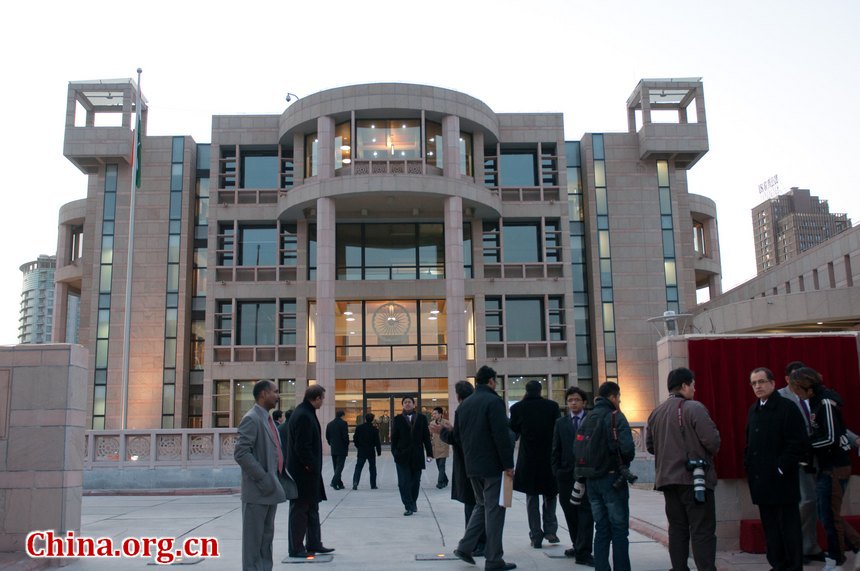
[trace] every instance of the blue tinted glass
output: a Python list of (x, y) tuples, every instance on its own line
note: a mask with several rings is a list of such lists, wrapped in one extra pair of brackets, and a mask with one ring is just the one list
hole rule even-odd
[(505, 314), (507, 337), (508, 342), (525, 341), (540, 341), (545, 339), (544, 332), (543, 305), (541, 300), (529, 298), (525, 299), (507, 298), (505, 305)]
[(117, 188), (117, 176), (118, 168), (116, 164), (112, 164), (105, 167), (105, 184), (104, 188), (105, 192), (116, 192)]
[(567, 166), (568, 168), (580, 166), (580, 143), (577, 141), (567, 141), (565, 144), (565, 154)]
[(674, 235), (673, 231), (669, 230), (662, 230), (663, 238), (663, 253), (664, 257), (671, 258), (675, 257), (674, 239)]
[(198, 170), (210, 170), (211, 148), (211, 144), (197, 144), (197, 164), (196, 166)]
[(242, 188), (250, 189), (265, 188), (278, 188), (278, 160), (276, 155), (247, 155), (243, 157), (242, 172)]
[(539, 232), (539, 228), (537, 224), (503, 224), (503, 241), (504, 247), (503, 260), (507, 263), (528, 263), (541, 261), (540, 253)]
[(605, 160), (604, 147), (604, 139), (602, 134), (592, 134), (593, 158), (595, 160)]
[(183, 187), (183, 163), (175, 163), (171, 165), (171, 191), (181, 191)]
[(170, 201), (169, 214), (171, 220), (181, 220), (181, 214), (182, 196), (181, 192), (170, 192)]
[(532, 187), (537, 186), (536, 157), (534, 153), (505, 153), (503, 152), (500, 158), (500, 185), (504, 187)]
[(246, 266), (273, 266), (277, 264), (276, 260), (277, 254), (277, 230), (275, 226), (269, 227), (250, 227), (240, 228), (240, 252), (239, 265)]
[(174, 137), (172, 143), (172, 163), (183, 163), (184, 143), (184, 137)]
[(115, 219), (116, 193), (112, 192), (104, 194), (104, 204), (103, 219), (111, 221)]

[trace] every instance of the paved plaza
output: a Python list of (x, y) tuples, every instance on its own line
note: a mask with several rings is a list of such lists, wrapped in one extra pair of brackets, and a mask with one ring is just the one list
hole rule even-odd
[[(450, 499), (450, 488), (436, 490), (436, 466), (432, 463), (424, 473), (417, 514), (405, 518), (397, 489), (394, 464), (387, 450), (379, 460), (379, 490), (370, 490), (366, 467), (360, 488), (335, 491), (327, 487), (328, 501), (321, 503), (322, 532), (324, 545), (337, 548), (331, 561), (313, 563), (314, 567), (332, 570), (416, 570), (463, 571), (483, 568), (483, 559), (477, 558), (477, 568), (455, 559), (420, 561), (415, 556), (451, 555), (464, 529), (463, 505)], [(116, 540), (128, 537), (218, 537), (221, 558), (198, 561), (188, 569), (241, 569), (241, 516), (239, 494), (151, 496), (110, 495), (86, 496), (83, 500), (82, 534), (91, 537), (108, 536)], [(665, 570), (669, 568), (668, 552), (664, 545), (666, 524), (661, 494), (641, 486), (631, 490), (631, 518), (630, 551), (633, 569), (639, 571)], [(587, 569), (562, 556), (570, 544), (562, 513), (558, 508), (560, 544), (536, 549), (530, 547), (524, 495), (515, 492), (513, 508), (507, 511), (504, 539), (505, 559), (518, 564), (518, 569), (548, 571), (566, 569)], [(74, 560), (64, 568), (70, 571), (108, 569), (114, 571), (152, 568), (152, 559), (129, 558), (104, 560)], [(279, 563), (287, 557), (287, 504), (280, 504), (277, 515), (274, 545), (275, 567), (287, 570), (308, 568), (309, 563)], [(769, 569), (763, 555), (719, 553), (719, 568), (755, 571)], [(347, 460), (343, 481), (350, 483), (355, 460), (354, 455)], [(26, 562), (12, 563), (6, 560), (10, 569), (32, 569)], [(331, 460), (326, 458), (324, 475), (326, 484), (331, 476)], [(821, 568), (820, 564), (806, 569)]]

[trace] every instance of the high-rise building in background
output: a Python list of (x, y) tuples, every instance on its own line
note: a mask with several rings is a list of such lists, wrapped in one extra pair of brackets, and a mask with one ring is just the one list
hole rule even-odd
[[(567, 386), (578, 385), (591, 393), (604, 380), (617, 380), (624, 389), (625, 414), (643, 422), (661, 394), (655, 345), (658, 334), (647, 319), (669, 312), (685, 313), (695, 305), (698, 287), (721, 293), (715, 203), (688, 192), (686, 173), (708, 150), (703, 87), (699, 78), (641, 80), (627, 102), (628, 130), (622, 133), (587, 133), (579, 141), (566, 141), (561, 113), (499, 113), (467, 94), (429, 86), (400, 84), (357, 85), (323, 91), (294, 101), (279, 115), (213, 116), (210, 145), (185, 136), (147, 136), (147, 109), (142, 106), (142, 181), (136, 195), (131, 306), (125, 304), (129, 235), (132, 135), (138, 86), (132, 79), (69, 84), (64, 155), (88, 176), (87, 198), (65, 205), (60, 214), (57, 314), (65, 320), (75, 295), (80, 295), (80, 342), (90, 349), (88, 410), (90, 427), (116, 429), (123, 423), (122, 354), (125, 311), (131, 311), (127, 428), (236, 426), (253, 401), (251, 390), (258, 378), (273, 378), (280, 384), (282, 409), (294, 406), (310, 383), (327, 388), (323, 422), (343, 408), (351, 425), (366, 412), (396, 414), (402, 396), (413, 395), (422, 409), (455, 406), (453, 386), (487, 363), (499, 373), (499, 391), (508, 403), (522, 398), (527, 380), (541, 380), (546, 395), (561, 402)], [(121, 126), (101, 127), (96, 115), (121, 114)], [(54, 341), (66, 341), (67, 328), (55, 328)]]
[(828, 202), (810, 194), (810, 190), (792, 187), (787, 193), (765, 201), (752, 209), (753, 228), (756, 256), (757, 273), (761, 274), (779, 264), (784, 262), (850, 228), (851, 222), (847, 215), (830, 213)]
[(52, 329), (54, 305), (54, 293), (55, 289), (54, 280), (56, 261), (56, 256), (40, 255), (36, 260), (19, 266), (24, 276), (20, 303), (18, 337), (19, 343), (50, 343), (52, 339)]

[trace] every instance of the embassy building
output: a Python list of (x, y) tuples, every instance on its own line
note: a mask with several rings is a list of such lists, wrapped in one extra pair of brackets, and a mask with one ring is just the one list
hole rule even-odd
[[(698, 78), (641, 80), (627, 102), (628, 132), (586, 134), (578, 141), (566, 141), (561, 113), (501, 114), (467, 94), (424, 85), (374, 84), (335, 88), (296, 100), (279, 115), (213, 116), (211, 143), (198, 143), (188, 136), (146, 135), (147, 107), (142, 102), (142, 180), (136, 192), (131, 307), (125, 306), (132, 168), (131, 163), (138, 85), (131, 79), (69, 83), (64, 155), (87, 176), (87, 196), (60, 208), (54, 319), (65, 324), (72, 303), (80, 303), (79, 343), (89, 348), (88, 427), (119, 429), (127, 398), (127, 428), (234, 427), (253, 403), (251, 389), (257, 379), (272, 378), (280, 384), (281, 408), (296, 406), (308, 384), (318, 383), (328, 389), (320, 420), (326, 422), (341, 408), (351, 426), (365, 413), (396, 415), (403, 395), (415, 396), (421, 409), (456, 407), (453, 386), (486, 363), (498, 371), (498, 391), (508, 403), (521, 399), (527, 380), (539, 379), (547, 396), (562, 403), (565, 388), (576, 384), (592, 394), (605, 379), (620, 382), (627, 417), (642, 422), (661, 397), (655, 343), (660, 335), (648, 319), (668, 312), (687, 313), (696, 305), (696, 289), (708, 288), (713, 298), (721, 292), (715, 203), (687, 191), (687, 171), (709, 150), (702, 83)], [(129, 392), (123, 392), (123, 334), (126, 309), (130, 309)], [(66, 327), (53, 330), (53, 342), (70, 341)]]

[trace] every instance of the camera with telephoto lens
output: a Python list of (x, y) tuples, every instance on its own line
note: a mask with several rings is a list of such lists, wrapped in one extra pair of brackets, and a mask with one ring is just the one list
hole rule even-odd
[(573, 489), (571, 494), (570, 503), (577, 506), (581, 505), (586, 490), (585, 486), (585, 482), (582, 480), (577, 480), (574, 484)]
[(705, 493), (706, 489), (705, 482), (705, 471), (708, 466), (708, 462), (703, 459), (687, 459), (686, 468), (691, 471), (693, 476), (694, 498), (697, 503), (705, 503)]
[(618, 470), (619, 477), (613, 482), (613, 488), (621, 490), (626, 484), (633, 484), (638, 480), (638, 476), (632, 473), (627, 466), (621, 466)]

